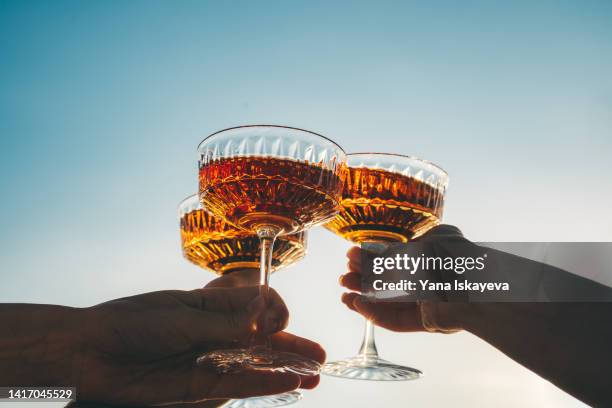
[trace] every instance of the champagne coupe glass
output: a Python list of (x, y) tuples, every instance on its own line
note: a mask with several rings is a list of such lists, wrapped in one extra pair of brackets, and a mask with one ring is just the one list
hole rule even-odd
[[(260, 270), (260, 290), (266, 300), (269, 285), (273, 248), (277, 237), (295, 233), (329, 221), (338, 213), (343, 181), (346, 175), (346, 154), (336, 143), (319, 134), (295, 128), (269, 125), (254, 125), (231, 128), (215, 133), (203, 140), (198, 147), (199, 159), (199, 189), (200, 199), (208, 211), (237, 227), (255, 233), (261, 241)], [(321, 364), (296, 353), (278, 352), (271, 349), (266, 338), (260, 339), (257, 344), (249, 348), (213, 351), (199, 357), (198, 362), (212, 364), (222, 370), (235, 369), (241, 367), (292, 372), (303, 375), (317, 375)]]
[[(340, 213), (324, 227), (353, 243), (360, 244), (366, 242), (407, 242), (421, 235), (439, 223), (442, 216), (445, 193), (448, 182), (448, 176), (446, 172), (432, 163), (412, 157), (392, 154), (374, 153), (357, 153), (348, 155), (348, 175), (344, 185)], [(422, 375), (422, 371), (385, 361), (379, 357), (374, 338), (374, 325), (366, 319), (364, 338), (358, 355), (352, 358), (326, 363), (321, 372), (333, 376), (354, 379), (385, 381), (396, 381), (417, 379)]]
[[(199, 195), (195, 194), (182, 201), (179, 205), (179, 212), (181, 244), (184, 257), (191, 262), (200, 267), (222, 276), (237, 272), (259, 269), (260, 245), (259, 238), (254, 234), (236, 228), (215, 217), (206, 211), (200, 202)], [(307, 232), (303, 231), (292, 235), (281, 236), (276, 243), (272, 256), (272, 272), (291, 265), (303, 258), (306, 254)], [(297, 391), (291, 391), (286, 393), (228, 401), (223, 407), (227, 408), (268, 408), (289, 405), (301, 399), (301, 393)], [(237, 286), (234, 281), (232, 286)]]

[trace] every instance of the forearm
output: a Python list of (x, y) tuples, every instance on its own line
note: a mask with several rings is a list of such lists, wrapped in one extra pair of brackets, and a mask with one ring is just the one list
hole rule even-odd
[(0, 386), (26, 385), (31, 386), (75, 386), (78, 376), (80, 360), (79, 356), (81, 341), (80, 336), (81, 316), (83, 312), (79, 309), (50, 305), (16, 304), (0, 304)]
[(612, 404), (612, 393), (609, 389), (609, 378), (612, 378), (612, 353), (609, 345), (612, 343), (612, 331), (610, 323), (612, 312), (612, 304), (604, 303), (590, 304), (580, 303), (475, 303), (455, 308), (461, 315), (451, 311), (452, 303), (447, 311), (450, 320), (457, 322), (467, 330), (486, 341), (519, 363), (571, 394), (587, 403), (599, 406)]

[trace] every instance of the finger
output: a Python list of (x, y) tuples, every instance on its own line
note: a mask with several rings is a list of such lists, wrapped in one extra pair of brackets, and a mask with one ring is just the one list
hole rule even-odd
[[(350, 248), (347, 252), (347, 259), (348, 257), (347, 266), (349, 272), (360, 272), (362, 268), (362, 262), (363, 254), (372, 254), (380, 252), (384, 252), (388, 247), (388, 245), (384, 243), (377, 243), (375, 247), (369, 248), (367, 252), (364, 248), (358, 247), (354, 247)], [(373, 242), (371, 245), (375, 245)]]
[(386, 302), (378, 303), (364, 301), (360, 295), (353, 298), (353, 306), (355, 310), (376, 325), (390, 330), (406, 332), (423, 331), (424, 329), (421, 322), (420, 313), (416, 304), (407, 302), (397, 303)]
[(348, 272), (355, 272), (360, 273), (362, 268), (361, 264), (354, 263), (353, 261), (349, 260), (347, 263), (347, 268)]
[(300, 376), (300, 382), (301, 380), (300, 388), (305, 389), (313, 389), (317, 387), (320, 382), (320, 375), (315, 375), (317, 376)]
[(235, 286), (251, 286), (259, 284), (260, 274), (260, 268), (249, 268), (251, 269), (246, 269), (233, 272), (227, 276), (233, 277), (234, 279)]
[(326, 353), (320, 344), (310, 340), (292, 334), (287, 332), (280, 332), (270, 336), (271, 345), (273, 349), (296, 353), (302, 355), (319, 362), (321, 364), (325, 362), (326, 357)]
[(287, 326), (288, 320), (288, 311), (285, 309), (280, 310), (274, 309), (267, 309), (263, 313), (244, 311), (218, 313), (220, 312), (195, 311), (189, 314), (185, 313), (178, 318), (177, 326), (184, 328), (183, 332), (192, 332), (194, 337), (192, 341), (196, 344), (214, 342), (224, 343), (231, 342), (241, 342), (252, 336), (256, 332), (260, 334), (272, 334), (281, 331)]
[(349, 292), (351, 293), (343, 293), (341, 297), (341, 301), (350, 309), (354, 311), (357, 311), (354, 305), (354, 299), (360, 296), (359, 294), (354, 292)]
[[(322, 364), (323, 364), (326, 358), (326, 354), (323, 348), (317, 343), (307, 339), (285, 332), (280, 332), (270, 337), (271, 344), (274, 349), (296, 353), (305, 356)], [(319, 374), (314, 376), (300, 376), (300, 388), (307, 389), (313, 389), (319, 384), (320, 380)]]
[[(247, 315), (242, 317), (250, 318), (255, 317), (258, 322), (258, 326), (264, 333), (273, 333), (282, 330), (286, 327), (289, 320), (289, 312), (285, 303), (278, 293), (273, 288), (268, 288), (265, 302), (260, 293), (261, 286), (246, 286), (237, 288), (218, 288), (202, 289), (202, 310), (226, 313), (239, 312), (246, 311)], [(265, 312), (263, 316), (257, 318), (261, 312)]]
[(201, 362), (195, 365), (195, 356), (192, 352), (166, 359), (152, 365), (141, 374), (122, 376), (120, 371), (117, 380), (124, 385), (120, 392), (107, 396), (110, 402), (114, 403), (119, 402), (125, 406), (134, 405), (140, 407), (158, 405), (180, 404), (201, 402), (205, 400), (226, 399), (240, 399), (255, 396), (270, 395), (290, 391), (299, 387), (301, 378), (296, 374), (244, 368), (226, 373), (221, 373), (214, 363), (208, 362)]
[(202, 295), (201, 304), (202, 310), (225, 313), (228, 312), (240, 312), (246, 310), (247, 313), (256, 315), (265, 311), (266, 315), (263, 321), (271, 324), (266, 331), (270, 333), (281, 330), (287, 325), (289, 314), (286, 305), (278, 293), (273, 288), (268, 288), (268, 290), (265, 301), (260, 294), (260, 286), (246, 286), (235, 288), (213, 288), (201, 289)]
[(249, 337), (256, 331), (266, 334), (278, 332), (287, 326), (289, 314), (285, 304), (277, 293), (270, 289), (267, 304), (259, 293), (259, 287), (244, 287), (240, 288), (211, 288), (192, 291), (195, 295), (201, 294), (201, 304), (202, 310), (193, 309), (192, 313), (183, 313), (176, 324), (189, 330), (196, 336), (196, 342), (225, 341), (241, 341)]
[(356, 264), (360, 264), (361, 262), (361, 248), (358, 246), (353, 246), (348, 250), (346, 255), (349, 260), (350, 263), (351, 261)]
[(355, 272), (350, 272), (340, 276), (339, 281), (340, 284), (350, 290), (356, 291), (360, 292), (362, 288), (361, 281), (362, 283), (362, 274)]
[[(199, 302), (200, 309), (210, 311), (228, 311), (244, 309), (249, 306), (256, 298), (260, 296), (260, 286), (246, 286), (242, 287), (209, 287), (189, 291)], [(274, 290), (270, 288), (267, 295), (268, 304), (283, 303), (281, 298)]]
[(252, 268), (248, 269), (236, 270), (210, 281), (205, 287), (207, 288), (220, 287), (228, 288), (233, 287), (254, 286), (258, 284), (259, 278), (259, 269)]
[(185, 312), (175, 318), (175, 324), (179, 333), (187, 333), (190, 342), (194, 348), (212, 343), (227, 344), (233, 342), (243, 342), (249, 338), (257, 331), (259, 315), (245, 312), (234, 312), (224, 313), (206, 312), (194, 310), (195, 311)]

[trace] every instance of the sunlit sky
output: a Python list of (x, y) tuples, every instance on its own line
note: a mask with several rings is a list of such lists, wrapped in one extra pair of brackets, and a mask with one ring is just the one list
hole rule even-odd
[[(347, 151), (386, 151), (418, 156), (438, 163), (451, 174), (444, 221), (458, 225), (470, 239), (484, 241), (611, 241), (612, 105), (612, 2), (604, 1), (325, 2), (87, 1), (0, 1), (0, 185), (2, 192), (0, 219), (1, 300), (84, 306), (121, 296), (159, 289), (200, 287), (213, 277), (181, 259), (176, 204), (196, 190), (196, 145), (208, 133), (234, 125), (257, 123), (285, 124), (319, 132), (337, 141)], [(365, 383), (324, 378), (320, 387), (306, 395), (300, 406), (369, 407), (373, 404), (401, 406), (577, 406), (574, 400), (471, 335), (396, 334), (378, 330), (379, 348), (385, 358), (423, 369), (426, 378), (413, 383)], [(292, 310), (291, 330), (322, 342), (331, 358), (352, 355), (358, 348), (363, 322), (339, 303), (338, 275), (344, 271), (346, 243), (321, 228), (312, 231), (307, 259), (271, 279)]]

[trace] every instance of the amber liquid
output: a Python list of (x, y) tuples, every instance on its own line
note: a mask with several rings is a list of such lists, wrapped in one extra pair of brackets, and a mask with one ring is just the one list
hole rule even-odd
[(280, 228), (282, 234), (306, 229), (329, 220), (337, 213), (342, 185), (346, 172), (344, 165), (339, 165), (333, 170), (326, 169), (320, 165), (292, 160), (267, 157), (248, 156), (216, 160), (201, 165), (199, 174), (200, 192), (204, 204), (211, 212), (228, 220), (234, 224), (255, 231), (261, 226), (271, 225)]
[(348, 240), (356, 243), (378, 241), (405, 242), (422, 234), (439, 223), (443, 210), (444, 192), (436, 187), (411, 177), (387, 171), (364, 168), (349, 168), (348, 175), (343, 189), (340, 212), (334, 219), (325, 225), (326, 228)]
[[(182, 246), (184, 256), (193, 263), (221, 275), (229, 273), (235, 270), (249, 268), (259, 268), (260, 252), (260, 239), (251, 233), (237, 229), (199, 208), (184, 215), (180, 220), (180, 227)], [(272, 257), (272, 271), (289, 266), (304, 257), (306, 249), (306, 236), (304, 232), (295, 234), (282, 236), (276, 239)]]

